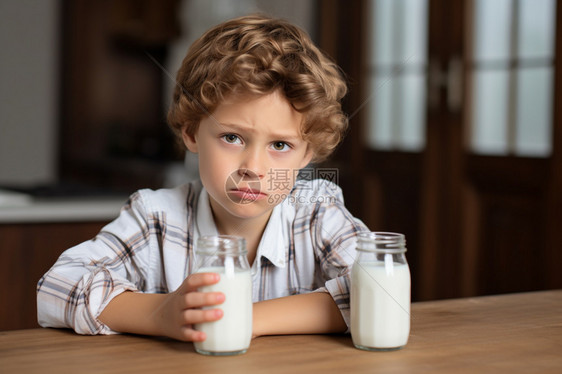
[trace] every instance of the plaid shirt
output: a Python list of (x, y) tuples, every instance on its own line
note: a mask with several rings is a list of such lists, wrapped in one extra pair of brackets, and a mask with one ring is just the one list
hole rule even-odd
[[(200, 235), (217, 235), (206, 190), (197, 182), (172, 189), (141, 190), (132, 195), (117, 219), (105, 226), (95, 238), (65, 251), (50, 270), (39, 280), (37, 290), (38, 322), (42, 327), (69, 327), (81, 334), (109, 334), (114, 332), (96, 318), (114, 297), (127, 290), (149, 293), (165, 293), (175, 290), (190, 273), (190, 262), (194, 261), (194, 244)], [(368, 228), (349, 213), (344, 206), (341, 191), (335, 184), (319, 179), (311, 181), (298, 181), (290, 195), (274, 208), (257, 250), (256, 258), (252, 266), (253, 302), (308, 292), (329, 292), (338, 306), (349, 327), (349, 311), (350, 269), (355, 257), (356, 234)]]

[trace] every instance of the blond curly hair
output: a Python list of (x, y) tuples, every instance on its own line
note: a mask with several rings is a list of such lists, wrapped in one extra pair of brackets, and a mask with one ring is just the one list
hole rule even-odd
[(302, 138), (311, 146), (314, 153), (313, 162), (320, 162), (330, 155), (343, 137), (348, 124), (347, 117), (343, 114), (340, 102), (347, 90), (343, 76), (337, 65), (317, 48), (303, 30), (286, 21), (256, 14), (230, 20), (209, 30), (193, 43), (182, 63), (177, 75), (177, 82), (168, 116), (168, 123), (180, 141), (184, 132), (194, 136), (202, 119), (210, 115), (229, 94), (265, 95), (279, 89), (295, 110), (303, 114), (304, 119), (301, 129)]

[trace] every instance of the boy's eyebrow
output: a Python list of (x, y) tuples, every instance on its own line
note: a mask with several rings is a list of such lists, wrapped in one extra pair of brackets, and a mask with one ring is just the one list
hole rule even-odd
[[(222, 127), (226, 130), (231, 130), (242, 132), (256, 132), (252, 127), (240, 125), (239, 124), (231, 123), (217, 122), (218, 125)], [(291, 133), (291, 134), (276, 133), (272, 133), (271, 136), (273, 138), (294, 141), (303, 140), (299, 133), (295, 134)]]

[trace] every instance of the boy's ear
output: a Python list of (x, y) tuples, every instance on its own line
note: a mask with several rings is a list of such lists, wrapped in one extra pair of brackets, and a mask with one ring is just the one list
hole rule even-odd
[(198, 149), (197, 138), (195, 135), (190, 135), (185, 129), (182, 133), (182, 135), (183, 141), (188, 150), (193, 153), (198, 153)]

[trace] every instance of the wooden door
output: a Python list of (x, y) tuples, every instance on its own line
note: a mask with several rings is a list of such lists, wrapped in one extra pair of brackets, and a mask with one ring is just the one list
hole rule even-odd
[[(351, 120), (350, 134), (331, 163), (340, 169), (340, 180), (348, 207), (373, 230), (404, 232), (408, 241), (408, 257), (412, 273), (412, 297), (419, 300), (522, 291), (562, 287), (562, 278), (556, 264), (562, 263), (559, 251), (562, 203), (559, 197), (562, 171), (560, 121), (560, 61), (560, 24), (560, 8), (555, 0), (540, 0), (541, 4), (524, 0), (501, 0), (500, 8), (484, 9), (487, 2), (480, 0), (373, 0), (346, 3), (337, 1), (321, 2), (320, 44), (333, 56), (348, 75), (351, 89), (345, 105)], [(552, 25), (551, 30), (541, 31), (553, 44), (530, 58), (519, 52), (529, 33), (527, 14), (535, 14), (542, 24)], [(498, 46), (508, 52), (506, 58), (489, 61), (481, 57), (482, 41), (498, 33), (485, 28), (500, 22), (497, 17), (503, 17), (506, 28)], [(535, 139), (533, 117), (529, 111), (540, 116), (539, 145), (525, 143), (528, 138)], [(501, 75), (503, 80), (492, 85), (500, 94), (488, 88), (490, 76)], [(505, 122), (498, 132), (493, 121), (497, 116)], [(418, 128), (406, 136), (400, 128)], [(529, 6), (542, 9), (544, 13), (529, 12)], [(540, 97), (539, 107), (531, 102), (534, 97)], [(383, 129), (372, 130), (385, 121)], [(490, 106), (500, 108), (489, 114)], [(532, 109), (522, 109), (529, 101)]]
[[(489, 294), (528, 291), (562, 286), (558, 265), (562, 260), (558, 250), (561, 200), (559, 190), (562, 173), (560, 131), (560, 81), (561, 2), (554, 0), (503, 0), (494, 4), (480, 0), (471, 0), (464, 3), (465, 17), (464, 80), (466, 84), (463, 116), (464, 146), (461, 197), (464, 205), (461, 237), (460, 290), (462, 295)], [(496, 134), (486, 138), (481, 134), (495, 127)]]

